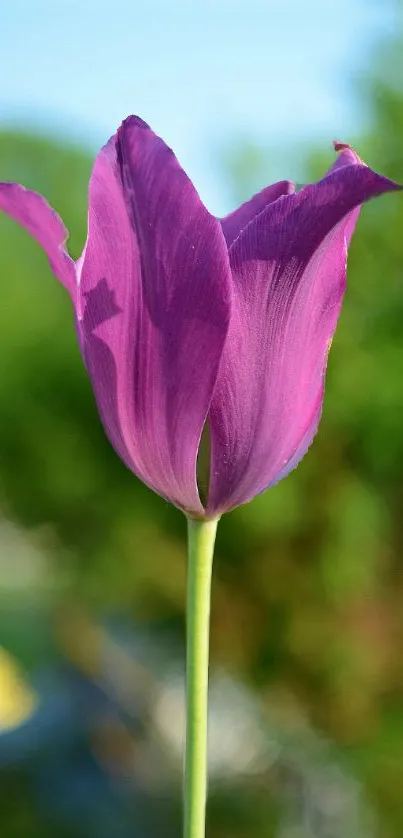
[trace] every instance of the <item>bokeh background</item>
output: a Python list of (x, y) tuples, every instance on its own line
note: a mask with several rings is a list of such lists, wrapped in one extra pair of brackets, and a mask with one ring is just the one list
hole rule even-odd
[[(403, 821), (403, 201), (391, 195), (364, 208), (350, 252), (348, 293), (330, 356), (324, 416), (314, 445), (300, 467), (277, 487), (222, 520), (218, 536), (212, 607), (209, 838), (401, 838)], [(180, 835), (184, 679), (185, 522), (181, 514), (148, 491), (122, 465), (105, 439), (76, 343), (70, 303), (36, 244), (6, 217), (0, 217), (0, 827), (6, 838), (172, 838)], [(138, 112), (172, 145), (212, 211), (222, 214), (273, 179), (290, 178), (302, 183), (321, 175), (332, 161), (332, 138), (353, 142), (367, 163), (391, 177), (403, 181), (403, 30), (399, 6), (392, 0), (341, 0), (337, 3), (289, 0), (133, 2), (14, 2), (0, 10), (0, 179), (19, 181), (45, 195), (70, 228), (70, 253), (78, 257), (85, 238), (87, 184), (94, 154), (128, 112)]]

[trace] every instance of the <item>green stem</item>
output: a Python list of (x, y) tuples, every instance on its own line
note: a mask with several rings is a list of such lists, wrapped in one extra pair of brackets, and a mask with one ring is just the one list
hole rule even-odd
[(184, 838), (205, 838), (205, 818), (207, 787), (207, 735), (209, 634), (211, 582), (214, 546), (218, 520), (202, 521), (188, 519), (188, 572), (187, 595), (187, 653), (186, 676), (186, 744), (184, 802)]

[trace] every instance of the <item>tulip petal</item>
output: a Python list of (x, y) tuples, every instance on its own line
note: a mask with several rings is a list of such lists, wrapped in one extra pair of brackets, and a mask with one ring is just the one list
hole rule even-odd
[(95, 163), (90, 184), (88, 237), (79, 269), (78, 325), (86, 363), (105, 430), (122, 459), (146, 484), (178, 506), (196, 515), (203, 514), (196, 481), (197, 450), (214, 388), (229, 322), (232, 285), (227, 248), (219, 222), (209, 214), (170, 149), (138, 118), (132, 117), (124, 122), (118, 133), (100, 153)]
[(66, 251), (65, 246), (68, 234), (59, 216), (41, 195), (15, 183), (2, 182), (0, 186), (0, 208), (27, 230), (44, 250), (54, 273), (59, 280), (69, 292), (74, 300), (76, 287), (76, 273), (75, 264)]
[[(277, 483), (289, 474), (299, 463), (311, 444), (316, 434), (322, 413), (322, 406), (324, 393), (324, 374), (323, 376), (323, 385), (318, 397), (317, 404), (307, 430), (292, 457), (285, 464), (283, 468), (276, 478), (274, 482)], [(347, 165), (365, 165), (353, 148), (347, 144), (339, 142), (334, 142), (334, 147), (339, 153), (329, 172), (335, 171)], [(359, 205), (345, 217), (341, 225), (345, 237), (346, 255), (345, 268), (347, 261), (347, 249), (350, 243), (361, 208)], [(326, 371), (325, 366), (323, 372), (325, 374)]]
[(229, 251), (234, 284), (234, 294), (230, 327), (209, 415), (211, 439), (211, 480), (207, 514), (216, 514), (248, 501), (277, 481), (296, 465), (313, 439), (320, 418), (327, 356), (339, 314), (345, 288), (347, 245), (361, 203), (375, 196), (399, 188), (396, 184), (378, 175), (349, 155), (321, 181), (272, 203), (243, 230)]
[(259, 213), (263, 211), (268, 204), (276, 200), (281, 196), (295, 192), (295, 184), (289, 181), (280, 181), (263, 189), (234, 211), (220, 220), (225, 238), (229, 248), (241, 232)]

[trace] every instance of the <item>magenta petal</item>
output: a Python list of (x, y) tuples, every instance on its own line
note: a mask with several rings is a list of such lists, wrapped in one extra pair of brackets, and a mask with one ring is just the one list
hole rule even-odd
[(219, 222), (208, 213), (170, 149), (139, 119), (131, 116), (97, 157), (90, 184), (88, 237), (80, 268), (80, 290), (77, 311), (82, 346), (103, 423), (113, 445), (127, 465), (150, 487), (180, 507), (195, 514), (203, 514), (196, 481), (196, 461), (198, 446), (215, 384), (229, 321), (232, 287), (227, 248)]
[(220, 220), (225, 238), (229, 248), (241, 232), (259, 213), (263, 211), (268, 204), (276, 200), (281, 196), (295, 192), (295, 184), (289, 181), (280, 181), (263, 189), (234, 211)]
[(29, 190), (18, 184), (5, 182), (0, 184), (0, 208), (27, 230), (44, 250), (49, 260), (52, 270), (59, 280), (67, 289), (74, 300), (76, 287), (76, 275), (75, 264), (66, 251), (65, 244), (68, 234), (60, 218), (41, 195)]
[(209, 415), (212, 447), (211, 481), (208, 508), (209, 514), (225, 511), (249, 500), (282, 477), (297, 464), (313, 438), (320, 416), (328, 351), (338, 318), (345, 288), (347, 245), (360, 204), (372, 197), (399, 188), (357, 161), (344, 157), (347, 165), (340, 165), (320, 182), (272, 203), (243, 230), (229, 251), (234, 284), (234, 295), (230, 327)]

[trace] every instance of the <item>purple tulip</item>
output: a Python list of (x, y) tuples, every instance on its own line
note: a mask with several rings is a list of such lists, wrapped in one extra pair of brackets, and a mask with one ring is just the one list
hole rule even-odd
[[(286, 180), (267, 187), (223, 220), (210, 215), (170, 149), (138, 117), (129, 117), (97, 156), (90, 181), (88, 235), (82, 256), (75, 263), (65, 250), (66, 231), (59, 217), (41, 196), (14, 183), (0, 183), (0, 208), (22, 224), (45, 250), (55, 275), (69, 292), (74, 306), (79, 342), (106, 433), (121, 459), (145, 484), (193, 517), (214, 517), (248, 501), (287, 475), (303, 457), (315, 434), (321, 414), (327, 358), (345, 290), (347, 249), (362, 202), (400, 187), (369, 169), (347, 145), (335, 144), (339, 157), (325, 178), (296, 192), (294, 185)], [(201, 467), (198, 456), (202, 434), (206, 475), (205, 493), (199, 492)]]

